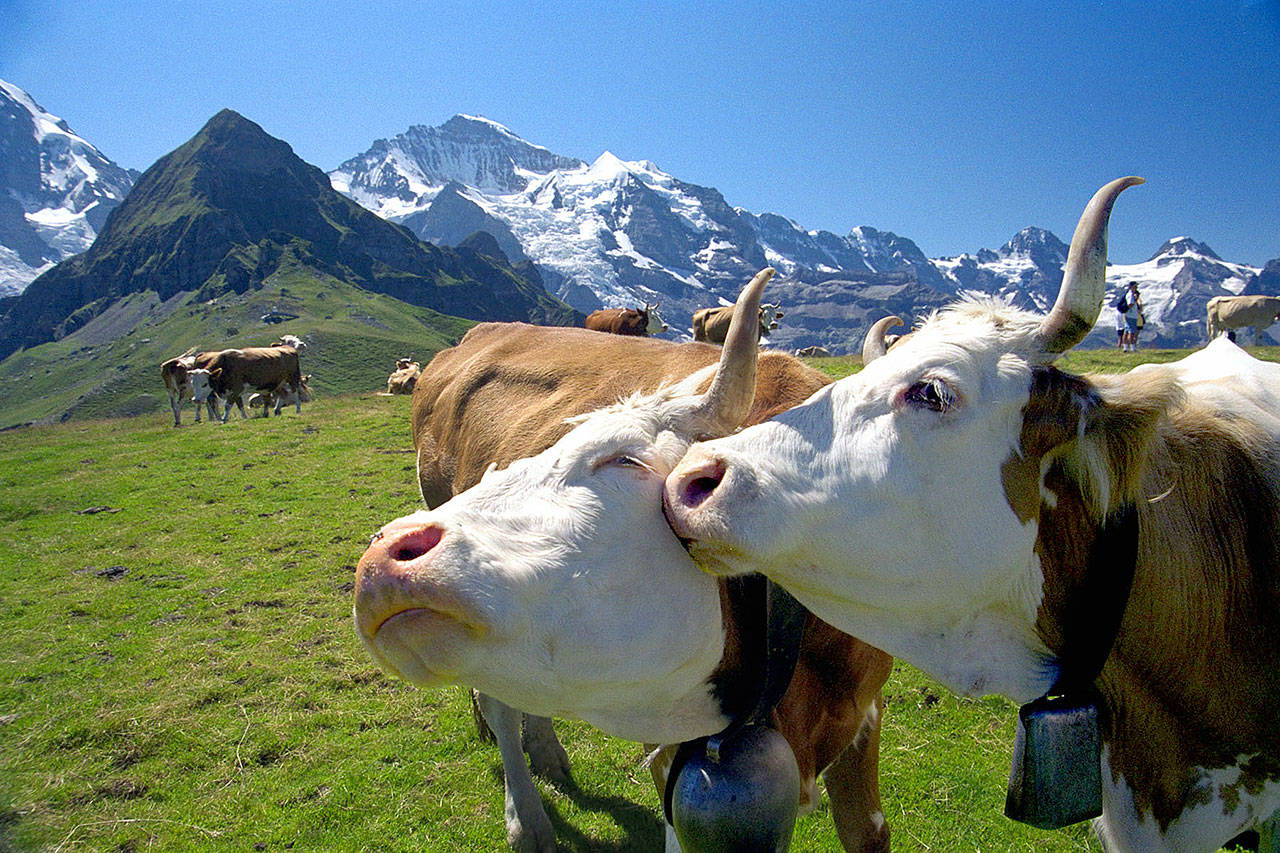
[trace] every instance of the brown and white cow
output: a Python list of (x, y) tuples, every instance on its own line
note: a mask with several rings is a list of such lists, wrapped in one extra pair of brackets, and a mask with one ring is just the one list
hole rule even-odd
[[(721, 576), (757, 570), (771, 577), (822, 618), (916, 665), (964, 695), (1002, 694), (1022, 703), (1045, 694), (1093, 642), (1106, 662), (1092, 684), (1101, 694), (1103, 814), (1095, 826), (1108, 850), (1212, 851), (1245, 829), (1264, 824), (1280, 805), (1280, 463), (1280, 365), (1259, 362), (1222, 338), (1179, 363), (1138, 368), (1125, 375), (1070, 375), (1052, 366), (1094, 326), (1105, 291), (1106, 231), (1112, 205), (1122, 190), (1142, 180), (1124, 177), (1102, 188), (1087, 207), (1074, 236), (1057, 302), (1046, 317), (990, 299), (969, 299), (933, 315), (859, 373), (826, 387), (806, 403), (731, 436), (695, 445), (668, 479), (663, 493), (668, 519), (703, 567)], [(1085, 592), (1132, 568), (1133, 578), (1114, 644), (1091, 621), (1106, 602)], [(1097, 546), (1108, 539), (1134, 551)]]
[(397, 359), (395, 370), (389, 375), (386, 394), (412, 394), (422, 368), (419, 363), (408, 358)]
[[(554, 834), (520, 754), (519, 712), (583, 719), (620, 738), (669, 744), (720, 731), (743, 701), (759, 670), (744, 654), (742, 589), (699, 572), (663, 520), (660, 495), (663, 478), (697, 436), (720, 434), (739, 421), (758, 422), (805, 399), (830, 380), (786, 354), (765, 354), (756, 361), (755, 329), (748, 322), (724, 347), (606, 336), (580, 329), (482, 323), (428, 364), (415, 391), (412, 418), (422, 496), (431, 509), (386, 524), (359, 563), (354, 606), (358, 633), (376, 662), (420, 686), (467, 683), (490, 695), (481, 704), (500, 742), (507, 779), (508, 838), (513, 844), (555, 850)], [(889, 831), (880, 812), (877, 777), (881, 687), (892, 666), (888, 656), (810, 617), (796, 673), (774, 716), (800, 763), (806, 805), (817, 805), (816, 775), (824, 769), (836, 828), (847, 849), (870, 850), (887, 848)], [(738, 303), (741, 315), (754, 320), (768, 270), (751, 282)], [(720, 401), (731, 392), (746, 398), (742, 408), (725, 416)], [(704, 391), (722, 357), (734, 362)]]
[(1220, 296), (1209, 300), (1206, 307), (1207, 317), (1207, 333), (1210, 341), (1229, 330), (1252, 326), (1255, 346), (1260, 343), (1262, 332), (1280, 320), (1280, 297), (1259, 295), (1245, 295), (1243, 296)]
[[(692, 316), (692, 328), (694, 340), (723, 345), (733, 312), (733, 305), (699, 309)], [(784, 313), (778, 309), (777, 305), (767, 304), (761, 306), (758, 315), (757, 340), (778, 328), (777, 320), (784, 318)]]
[(600, 309), (587, 316), (584, 325), (589, 330), (627, 336), (652, 336), (667, 331), (668, 327), (657, 313), (657, 304), (646, 304), (643, 309), (622, 308)]
[(174, 426), (180, 426), (181, 408), (185, 400), (192, 399), (195, 403), (195, 422), (200, 423), (202, 404), (207, 406), (210, 420), (217, 418), (216, 398), (209, 394), (207, 364), (215, 353), (197, 353), (193, 347), (180, 356), (164, 361), (161, 366), (161, 373), (174, 417)]
[[(300, 414), (302, 380), (297, 350), (289, 346), (266, 347), (223, 350), (214, 354), (208, 363), (211, 393), (223, 400), (222, 422), (226, 422), (233, 403), (238, 405), (243, 419), (247, 417), (243, 392), (247, 389), (263, 392), (273, 392), (285, 385), (292, 392), (296, 411)], [(284, 395), (277, 395), (274, 411), (278, 415), (283, 404)]]

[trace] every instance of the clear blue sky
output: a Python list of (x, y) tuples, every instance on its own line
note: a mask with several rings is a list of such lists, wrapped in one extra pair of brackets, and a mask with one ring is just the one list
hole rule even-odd
[(121, 165), (143, 169), (193, 135), (217, 110), (229, 106), (291, 144), (300, 157), (325, 170), (414, 124), (438, 125), (456, 113), (481, 114), (558, 153), (593, 161), (605, 149), (625, 159), (648, 159), (682, 180), (718, 188), (731, 205), (783, 214), (804, 226), (842, 233), (864, 224), (910, 237), (931, 257), (999, 246), (1023, 226), (1039, 224), (1066, 240), (1091, 192), (1112, 177), (1140, 173), (1150, 182), (1122, 197), (1112, 223), (1112, 259), (1125, 264), (1144, 260), (1167, 238), (1186, 235), (1207, 243), (1227, 259), (1257, 265), (1280, 255), (1280, 0), (1219, 0), (1215, 2), (762, 2), (519, 2), (400, 0), (279, 2), (275, 0), (6, 0), (0, 14), (0, 77), (18, 85)]

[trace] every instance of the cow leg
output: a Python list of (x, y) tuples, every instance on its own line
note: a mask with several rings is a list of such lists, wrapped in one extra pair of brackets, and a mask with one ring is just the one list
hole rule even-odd
[[(180, 414), (182, 402), (180, 397), (176, 397), (174, 394), (170, 393), (170, 399), (171, 407), (174, 417), (174, 427), (180, 426)], [(197, 422), (199, 419), (197, 410), (197, 412)]]
[(479, 707), (498, 744), (504, 772), (504, 815), (509, 846), (522, 853), (556, 853), (555, 831), (546, 813), (524, 757), (521, 742), (521, 730), (522, 712), (482, 693), (478, 697)]
[(883, 699), (878, 695), (873, 705), (869, 707), (860, 732), (839, 757), (822, 773), (830, 802), (832, 818), (842, 844), (847, 851), (889, 851), (890, 831), (882, 811), (878, 786), (878, 762)]
[(560, 784), (570, 783), (570, 766), (567, 754), (556, 735), (550, 718), (526, 714), (524, 718), (523, 739), (523, 748), (528, 757), (532, 772), (547, 779)]

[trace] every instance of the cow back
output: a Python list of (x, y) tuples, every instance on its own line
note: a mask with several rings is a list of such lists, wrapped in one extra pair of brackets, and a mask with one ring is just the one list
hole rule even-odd
[(221, 370), (215, 381), (215, 387), (221, 392), (226, 389), (237, 389), (246, 385), (264, 389), (273, 388), (282, 382), (290, 382), (297, 386), (301, 384), (300, 367), (297, 350), (289, 346), (224, 349), (214, 357), (209, 366), (211, 370)]
[[(718, 362), (721, 348), (701, 343), (679, 344), (650, 338), (605, 336), (583, 329), (492, 322), (473, 327), (456, 347), (442, 351), (424, 368), (413, 394), (411, 431), (419, 456), (419, 478), (424, 497), (433, 506), (476, 483), (491, 464), (503, 467), (514, 460), (539, 453), (570, 430), (566, 419), (607, 406), (634, 393), (649, 393)], [(831, 379), (782, 353), (764, 353), (757, 370), (757, 394), (748, 421), (754, 424), (802, 401)]]

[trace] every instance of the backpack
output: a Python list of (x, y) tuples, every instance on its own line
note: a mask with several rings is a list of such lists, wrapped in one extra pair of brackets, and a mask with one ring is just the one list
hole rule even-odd
[(1123, 292), (1112, 302), (1112, 307), (1122, 313), (1126, 312), (1128, 307), (1126, 298), (1127, 294)]

